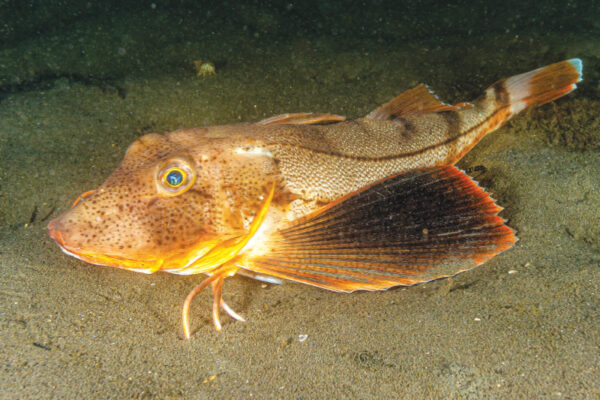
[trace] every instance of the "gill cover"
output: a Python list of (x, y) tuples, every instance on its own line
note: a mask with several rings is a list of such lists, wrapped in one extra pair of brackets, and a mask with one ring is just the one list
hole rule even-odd
[(236, 257), (239, 252), (250, 240), (254, 236), (264, 220), (272, 200), (276, 183), (273, 183), (270, 190), (261, 207), (251, 224), (247, 234), (231, 238), (218, 243), (204, 254), (197, 258), (189, 260), (187, 264), (179, 268), (163, 268), (164, 271), (178, 274), (187, 275), (210, 272), (217, 267), (230, 261)]

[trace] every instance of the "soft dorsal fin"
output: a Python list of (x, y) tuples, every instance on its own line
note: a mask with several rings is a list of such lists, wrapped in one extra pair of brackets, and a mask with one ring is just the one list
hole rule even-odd
[(263, 125), (292, 124), (302, 125), (323, 124), (340, 122), (346, 119), (344, 116), (326, 113), (287, 113), (270, 117), (257, 122), (258, 124)]
[(406, 91), (369, 113), (365, 118), (370, 119), (383, 119), (404, 118), (412, 115), (454, 110), (469, 108), (473, 106), (469, 103), (460, 103), (454, 106), (443, 103), (428, 89), (426, 85), (420, 84), (414, 88)]

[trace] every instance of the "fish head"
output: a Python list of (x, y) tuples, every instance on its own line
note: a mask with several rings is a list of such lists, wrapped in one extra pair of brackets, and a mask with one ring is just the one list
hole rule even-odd
[[(121, 164), (98, 188), (79, 197), (71, 209), (51, 221), (48, 226), (50, 233), (64, 252), (90, 263), (117, 267), (149, 273), (161, 270), (183, 274), (205, 272), (217, 266), (204, 265), (205, 270), (187, 268), (221, 243), (233, 243), (232, 239), (247, 234), (253, 219), (260, 211), (261, 203), (269, 189), (267, 175), (272, 175), (272, 161), (267, 156), (247, 158), (238, 152), (239, 144), (223, 138), (204, 138), (192, 131), (179, 131), (163, 135), (151, 134), (141, 137), (130, 146)], [(213, 264), (221, 261), (213, 258)]]

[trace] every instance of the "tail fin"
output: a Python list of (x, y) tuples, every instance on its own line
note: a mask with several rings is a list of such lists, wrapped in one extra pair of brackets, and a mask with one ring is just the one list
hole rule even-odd
[(489, 94), (493, 93), (497, 105), (509, 105), (511, 114), (515, 114), (529, 107), (542, 105), (565, 95), (572, 91), (577, 87), (576, 83), (582, 81), (582, 60), (575, 58), (553, 64), (525, 73), (508, 78), (500, 81), (491, 86), (485, 94)]

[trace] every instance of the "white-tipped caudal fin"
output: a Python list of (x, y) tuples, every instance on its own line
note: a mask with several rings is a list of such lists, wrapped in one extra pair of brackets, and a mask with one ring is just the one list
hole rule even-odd
[(513, 115), (531, 106), (539, 106), (563, 96), (572, 91), (577, 87), (576, 83), (582, 81), (582, 63), (580, 59), (575, 58), (560, 62), (502, 80), (496, 83), (489, 88), (487, 94), (492, 91), (496, 102), (498, 106), (503, 106), (508, 105), (510, 111)]
[(580, 59), (570, 59), (546, 66), (538, 69), (501, 80), (489, 87), (481, 97), (473, 102), (474, 106), (471, 110), (467, 108), (457, 112), (461, 114), (458, 139), (455, 153), (451, 153), (446, 162), (451, 165), (461, 158), (484, 136), (502, 126), (516, 114), (528, 108), (542, 105), (565, 95), (577, 88), (576, 83), (582, 81), (582, 63)]
[(570, 59), (501, 80), (492, 85), (477, 99), (471, 103), (461, 103), (453, 105), (442, 103), (424, 85), (420, 85), (403, 93), (369, 113), (364, 119), (392, 120), (396, 123), (398, 131), (398, 154), (410, 154), (416, 149), (430, 149), (432, 159), (426, 164), (423, 159), (425, 152), (417, 153), (418, 165), (452, 165), (465, 155), (484, 136), (502, 126), (516, 114), (529, 107), (539, 106), (565, 95), (575, 89), (582, 76), (582, 63), (580, 59)]

